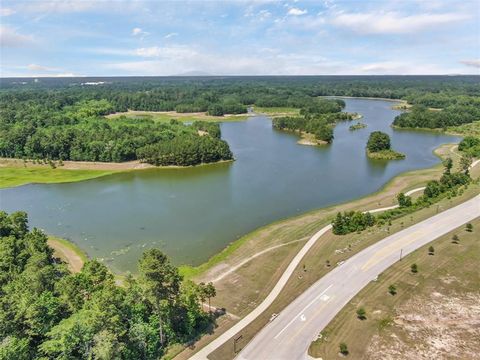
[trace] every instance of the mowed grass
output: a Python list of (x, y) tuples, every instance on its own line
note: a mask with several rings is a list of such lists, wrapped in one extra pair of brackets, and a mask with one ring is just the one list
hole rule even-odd
[[(347, 344), (350, 353), (349, 358), (356, 359), (370, 358), (375, 354), (382, 357), (375, 344), (382, 343), (384, 351), (390, 347), (396, 352), (400, 349), (394, 339), (398, 339), (411, 351), (423, 350), (436, 341), (431, 332), (427, 335), (427, 329), (415, 334), (423, 334), (424, 338), (411, 338), (397, 319), (402, 315), (402, 309), (417, 317), (416, 326), (423, 327), (421, 319), (424, 309), (407, 306), (412, 303), (430, 306), (432, 294), (438, 298), (440, 294), (445, 297), (443, 301), (449, 302), (452, 297), (463, 297), (467, 294), (475, 294), (480, 297), (480, 274), (479, 270), (480, 258), (480, 217), (472, 222), (474, 228), (473, 232), (467, 232), (464, 225), (414, 252), (395, 264), (380, 275), (377, 282), (372, 282), (353, 298), (322, 332), (322, 338), (312, 343), (308, 354), (326, 359), (337, 358), (341, 341)], [(458, 335), (452, 326), (450, 335), (457, 334), (462, 347), (475, 352), (475, 344), (468, 340), (470, 331), (475, 329), (464, 323), (466, 333)], [(359, 320), (356, 315), (356, 310), (362, 306), (366, 311), (366, 320)], [(387, 288), (392, 284), (396, 287), (397, 295), (391, 295)], [(409, 267), (414, 263), (418, 265), (418, 273), (414, 275)], [(452, 238), (455, 233), (460, 239), (458, 244), (452, 243)], [(429, 246), (434, 246), (434, 255), (429, 255)], [(368, 348), (375, 337), (375, 341), (369, 355)], [(438, 314), (447, 319), (449, 314)], [(401, 352), (396, 358), (403, 357)], [(442, 322), (441, 318), (435, 320)]]
[(234, 115), (216, 116), (211, 116), (204, 113), (178, 113), (173, 111), (169, 112), (129, 111), (128, 112), (111, 114), (105, 117), (111, 119), (115, 119), (124, 116), (130, 119), (150, 119), (157, 122), (168, 122), (173, 119), (184, 122), (202, 121), (213, 122), (225, 122), (242, 121), (248, 119), (248, 116), (245, 114)]
[(73, 182), (86, 180), (108, 175), (113, 174), (115, 171), (87, 170), (71, 170), (56, 168), (57, 169), (42, 167), (26, 167), (14, 166), (12, 167), (0, 167), (0, 188), (14, 187), (32, 183), (54, 183)]

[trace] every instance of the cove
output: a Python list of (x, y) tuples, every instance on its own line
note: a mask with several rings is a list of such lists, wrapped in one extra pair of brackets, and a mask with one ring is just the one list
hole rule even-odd
[[(458, 142), (460, 138), (434, 133), (391, 129), (390, 125), (399, 111), (391, 110), (392, 102), (366, 99), (346, 99), (346, 111), (360, 113), (368, 127), (353, 132), (348, 129), (353, 122), (341, 122), (335, 128), (333, 145), (318, 147), (298, 145), (296, 135), (273, 130), (269, 117), (255, 116), (247, 121), (221, 124), (222, 137), (227, 140), (236, 158), (236, 162), (182, 169), (151, 169), (118, 174), (76, 183), (54, 184), (35, 184), (0, 190), (0, 209), (9, 212), (20, 210), (28, 212), (31, 226), (42, 228), (48, 233), (74, 241), (92, 257), (100, 258), (116, 272), (134, 271), (140, 254), (147, 248), (158, 247), (170, 256), (174, 263), (198, 265), (241, 236), (259, 227), (280, 219), (363, 196), (376, 191), (395, 176), (403, 172), (433, 166), (441, 161), (432, 153), (435, 148), (444, 143)], [(388, 161), (372, 161), (366, 157), (365, 146), (369, 133), (377, 129), (391, 135), (393, 149), (406, 154), (406, 160)]]

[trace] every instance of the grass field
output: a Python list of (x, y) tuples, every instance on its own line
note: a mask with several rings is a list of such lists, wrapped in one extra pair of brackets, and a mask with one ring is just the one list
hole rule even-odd
[[(322, 337), (311, 345), (309, 353), (313, 356), (328, 359), (337, 358), (339, 351), (339, 345), (342, 341), (347, 344), (351, 359), (372, 359), (443, 358), (472, 359), (477, 356), (480, 345), (480, 274), (477, 267), (480, 262), (480, 217), (473, 221), (474, 232), (467, 232), (463, 226), (412, 253), (380, 275), (377, 282), (372, 282), (359, 293), (332, 321), (322, 333)], [(366, 320), (359, 320), (356, 315), (356, 310), (361, 307), (366, 310)], [(388, 287), (393, 284), (396, 288), (396, 295), (389, 294)], [(418, 265), (418, 273), (412, 274), (410, 267), (414, 263)], [(452, 243), (452, 238), (455, 233), (460, 239), (458, 244)], [(428, 254), (430, 245), (434, 247), (434, 255)]]
[(107, 175), (114, 173), (114, 171), (86, 170), (69, 170), (58, 168), (55, 169), (46, 167), (33, 167), (9, 166), (7, 167), (0, 167), (0, 188), (5, 188), (19, 186), (31, 183), (57, 183), (81, 181)]
[(262, 107), (254, 106), (254, 111), (255, 113), (264, 114), (275, 117), (276, 116), (292, 116), (299, 115), (301, 109), (289, 107)]
[(191, 122), (199, 120), (203, 121), (214, 122), (223, 122), (242, 121), (248, 119), (248, 116), (245, 114), (234, 115), (216, 116), (211, 116), (204, 113), (178, 113), (174, 111), (166, 112), (140, 111), (127, 111), (129, 112), (111, 114), (105, 117), (109, 119), (114, 119), (123, 116), (133, 119), (151, 119), (158, 122), (168, 122), (172, 119), (178, 120), (184, 122)]

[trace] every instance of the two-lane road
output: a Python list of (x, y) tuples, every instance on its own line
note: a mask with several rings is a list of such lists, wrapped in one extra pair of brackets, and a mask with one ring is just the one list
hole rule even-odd
[(406, 255), (467, 222), (480, 216), (480, 194), (472, 199), (392, 235), (360, 252), (352, 257), (319, 280), (283, 310), (278, 317), (262, 329), (237, 357), (242, 360), (281, 360), (306, 359), (309, 345), (319, 333), (350, 300), (367, 284), (386, 269), (399, 260), (401, 252)]

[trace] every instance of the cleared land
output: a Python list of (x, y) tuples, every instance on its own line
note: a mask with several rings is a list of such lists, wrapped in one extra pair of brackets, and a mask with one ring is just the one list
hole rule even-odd
[[(339, 351), (339, 342), (346, 342), (352, 359), (378, 359), (437, 358), (478, 359), (480, 343), (480, 275), (477, 268), (480, 261), (480, 243), (479, 239), (480, 217), (473, 221), (474, 231), (469, 233), (462, 226), (414, 252), (395, 264), (379, 276), (378, 281), (369, 284), (338, 314), (322, 333), (322, 338), (311, 344), (309, 354), (326, 359), (337, 358)], [(359, 320), (356, 315), (358, 307), (364, 307), (366, 311), (366, 320)], [(418, 264), (418, 274), (411, 273), (410, 267), (413, 263)], [(388, 287), (393, 284), (396, 288), (396, 295), (389, 294)], [(458, 244), (452, 242), (453, 235), (457, 235), (460, 239)], [(429, 246), (435, 247), (433, 255), (429, 254)]]
[(113, 119), (123, 116), (134, 119), (151, 119), (158, 122), (168, 122), (173, 119), (185, 122), (190, 122), (198, 120), (213, 122), (218, 122), (241, 121), (248, 119), (249, 115), (245, 114), (234, 115), (232, 114), (227, 114), (223, 116), (212, 116), (202, 112), (192, 113), (178, 113), (175, 111), (160, 112), (150, 111), (136, 111), (130, 110), (127, 112), (123, 112), (107, 115), (106, 118)]
[(289, 116), (295, 116), (300, 114), (300, 109), (298, 108), (286, 107), (262, 107), (254, 106), (254, 108), (253, 109), (255, 113), (260, 114), (264, 114), (268, 115), (272, 117)]

